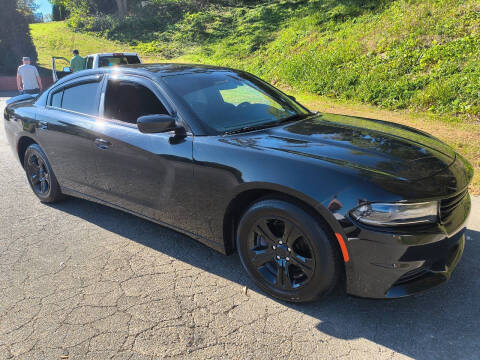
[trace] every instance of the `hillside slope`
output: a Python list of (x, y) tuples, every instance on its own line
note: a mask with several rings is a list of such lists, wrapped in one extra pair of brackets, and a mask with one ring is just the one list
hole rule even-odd
[(111, 15), (82, 13), (80, 7), (67, 23), (77, 31), (96, 34), (109, 39), (128, 43), (142, 53), (158, 58), (225, 65), (248, 70), (271, 82), (319, 95), (371, 104), (391, 109), (407, 108), (480, 120), (480, 2), (476, 0), (270, 0), (247, 1), (257, 6), (221, 6), (232, 1), (202, 1), (207, 7), (193, 9), (187, 6), (190, 0), (158, 0), (144, 3), (146, 7), (131, 9), (131, 15), (121, 19)]
[(195, 13), (188, 13), (175, 23), (160, 25), (157, 32), (152, 24), (161, 23), (161, 16), (149, 18), (130, 17), (123, 21), (93, 18), (83, 23), (83, 30), (94, 31), (107, 37), (131, 42), (139, 51), (159, 57), (225, 65), (248, 70), (270, 81), (320, 95), (363, 102), (393, 109), (408, 108), (442, 114), (453, 114), (480, 120), (480, 3), (476, 0), (291, 0), (271, 2), (252, 7), (214, 7)]
[[(280, 3), (249, 10), (234, 22), (229, 35), (216, 41), (208, 40), (196, 42), (201, 45), (187, 56), (193, 59), (247, 69), (267, 79), (320, 95), (345, 99), (350, 99), (394, 109), (411, 108), (440, 113), (464, 114), (480, 120), (480, 3), (476, 0), (416, 0), (410, 1), (400, 0), (381, 2), (366, 8), (355, 4), (359, 1), (310, 1), (303, 5), (292, 6), (290, 2)], [(224, 26), (209, 31), (214, 38), (219, 30), (225, 33)]]
[[(480, 120), (480, 4), (477, 0), (282, 0), (278, 1), (259, 1), (260, 5), (248, 7), (234, 7), (218, 6), (173, 17), (155, 10), (155, 2), (141, 15), (132, 15), (122, 20), (108, 15), (88, 16), (70, 19), (68, 23), (79, 31), (91, 33), (113, 40), (120, 40), (153, 59), (164, 59), (190, 61), (230, 66), (247, 70), (271, 82), (314, 94), (372, 104), (391, 109), (407, 108)], [(93, 50), (90, 43), (83, 44), (83, 34), (70, 32), (66, 37), (65, 25), (57, 23), (58, 30), (53, 38), (46, 40), (56, 46), (81, 47), (84, 54)], [(117, 43), (102, 41), (102, 48), (118, 48)], [(33, 34), (40, 32), (41, 25), (32, 25)], [(165, 6), (169, 2), (157, 1)]]

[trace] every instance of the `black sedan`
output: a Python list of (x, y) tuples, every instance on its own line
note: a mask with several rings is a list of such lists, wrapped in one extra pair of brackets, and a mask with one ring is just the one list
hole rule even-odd
[(431, 287), (448, 280), (464, 249), (464, 226), (471, 207), (468, 187), (473, 175), (472, 167), (464, 158), (439, 140), (423, 132), (405, 126), (377, 120), (311, 112), (292, 98), (254, 76), (241, 71), (208, 66), (177, 64), (148, 64), (84, 71), (65, 77), (36, 98), (25, 96), (11, 99), (4, 113), (6, 135), (26, 174), (31, 187), (41, 202), (55, 202), (68, 195), (84, 198), (123, 210), (184, 233), (225, 254), (238, 251), (243, 266), (260, 288), (278, 299), (297, 302), (316, 300), (339, 285), (344, 285), (349, 294), (377, 298), (402, 297)]

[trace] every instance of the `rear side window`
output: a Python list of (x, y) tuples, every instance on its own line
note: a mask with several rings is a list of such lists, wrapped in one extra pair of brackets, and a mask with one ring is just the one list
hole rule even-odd
[(112, 56), (100, 56), (99, 59), (99, 67), (108, 67), (118, 65), (136, 64), (140, 63), (138, 56), (132, 55), (124, 56), (126, 55), (116, 55)]
[(136, 124), (138, 117), (146, 115), (161, 114), (168, 114), (167, 110), (154, 93), (146, 87), (133, 81), (124, 81), (108, 80), (107, 91), (106, 89), (104, 111), (106, 119), (107, 118), (123, 121), (129, 123)]
[(134, 55), (128, 55), (126, 56), (128, 64), (139, 64), (140, 62), (140, 60), (138, 56)]
[(84, 83), (64, 89), (62, 103), (62, 108), (65, 109), (85, 114), (94, 115), (98, 115), (98, 108), (97, 93), (99, 88), (100, 82), (90, 82), (88, 83)]
[(62, 103), (63, 91), (62, 89), (61, 91), (54, 93), (51, 98), (50, 105), (53, 107), (61, 108)]

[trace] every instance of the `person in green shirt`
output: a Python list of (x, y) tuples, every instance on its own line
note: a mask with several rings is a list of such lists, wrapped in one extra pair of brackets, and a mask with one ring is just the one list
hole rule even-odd
[(74, 55), (70, 62), (70, 66), (72, 73), (83, 70), (86, 68), (86, 63), (84, 58), (79, 55), (79, 51), (75, 49), (72, 53)]

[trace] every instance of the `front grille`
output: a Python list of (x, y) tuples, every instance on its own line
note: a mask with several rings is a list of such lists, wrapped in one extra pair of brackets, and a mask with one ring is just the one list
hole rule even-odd
[(461, 202), (464, 199), (468, 192), (468, 190), (466, 190), (455, 196), (445, 199), (441, 200), (440, 207), (440, 218), (442, 222), (446, 220), (449, 216), (456, 208)]

